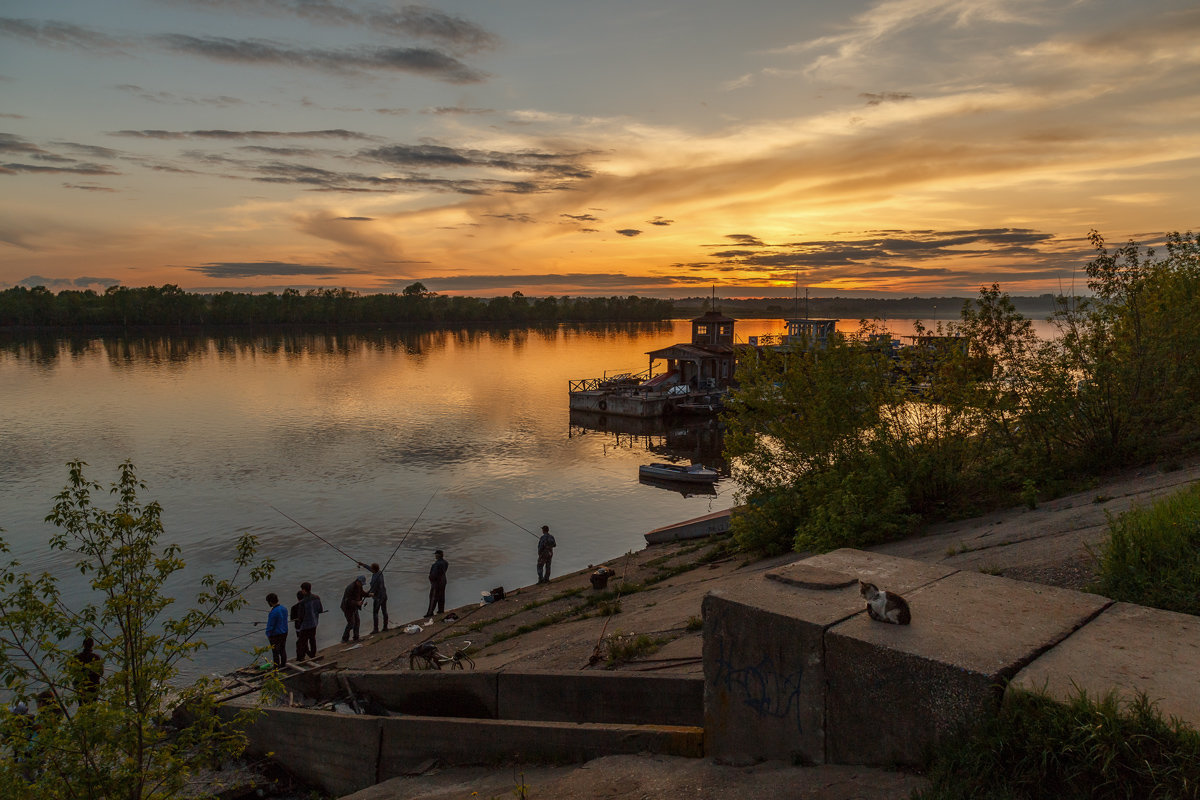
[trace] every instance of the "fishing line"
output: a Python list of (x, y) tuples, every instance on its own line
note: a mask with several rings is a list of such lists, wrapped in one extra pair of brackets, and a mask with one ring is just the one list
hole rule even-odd
[(268, 506), (286, 518), (338, 552), (352, 561), (357, 565), (361, 565), (361, 562), (351, 556), (343, 550), (319, 535), (306, 526), (296, 520), (272, 505)]
[(539, 535), (503, 515), (472, 499), (468, 498), (472, 503), (495, 515), (535, 537), (539, 537)]
[(387, 561), (383, 566), (381, 571), (385, 570), (413, 529), (440, 489), (440, 487), (433, 492), (433, 493), (402, 538)]
[[(240, 639), (241, 639), (254, 634), (261, 634), (261, 631), (256, 629), (213, 643), (213, 646), (217, 646)], [(256, 626), (260, 624), (259, 622), (253, 622)]]

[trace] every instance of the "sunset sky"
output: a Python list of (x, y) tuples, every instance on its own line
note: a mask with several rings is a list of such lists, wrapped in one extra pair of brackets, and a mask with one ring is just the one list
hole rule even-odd
[(456, 294), (655, 295), (791, 296), (797, 283), (818, 294), (968, 295), (994, 280), (1013, 295), (1081, 290), (1089, 228), (1115, 242), (1160, 240), (1164, 232), (1200, 227), (1200, 6), (1193, 0), (841, 0), (648, 0), (389, 3), (365, 0), (0, 0), (0, 287), (44, 285), (52, 289), (173, 284), (196, 290), (346, 287), (365, 292), (396, 291), (418, 280), (434, 291)]

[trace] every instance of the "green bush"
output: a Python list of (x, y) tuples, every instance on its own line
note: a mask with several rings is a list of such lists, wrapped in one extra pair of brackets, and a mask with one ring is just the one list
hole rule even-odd
[(1183, 613), (1200, 614), (1200, 486), (1195, 486), (1143, 508), (1137, 508), (1109, 520), (1110, 536), (1101, 549), (1096, 591), (1114, 599)]
[(1177, 720), (1166, 720), (1143, 694), (1124, 704), (1113, 694), (1094, 700), (1081, 691), (1066, 703), (1058, 703), (1041, 694), (1018, 692), (1008, 697), (1002, 708), (962, 735), (948, 738), (934, 755), (928, 773), (932, 787), (914, 794), (914, 800), (1031, 800), (1038, 797), (1059, 800), (1129, 800), (1145, 798), (1196, 798), (1200, 789), (1200, 735)]

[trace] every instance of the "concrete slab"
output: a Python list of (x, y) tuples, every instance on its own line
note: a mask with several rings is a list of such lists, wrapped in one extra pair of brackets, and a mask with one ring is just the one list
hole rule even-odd
[(498, 717), (498, 673), (485, 671), (474, 672), (423, 670), (372, 671), (347, 670), (323, 674), (319, 687), (321, 698), (333, 698), (344, 694), (344, 686), (349, 686), (359, 698), (370, 699), (393, 711), (411, 715), (494, 719)]
[[(857, 598), (857, 580), (874, 583), (879, 588), (903, 594), (954, 573), (959, 567), (927, 563), (920, 561), (850, 548), (843, 548), (821, 555), (810, 557), (766, 572), (769, 579), (805, 588), (804, 584), (813, 580), (812, 576), (820, 574), (819, 580), (829, 584), (837, 573), (845, 575)], [(814, 586), (808, 588), (840, 588), (840, 586), (828, 585), (824, 587)]]
[[(306, 782), (336, 796), (355, 792), (378, 782), (377, 768), (382, 718), (288, 708), (268, 708), (256, 716), (247, 730), (247, 753), (272, 759)], [(221, 712), (228, 720), (239, 710), (232, 706), (223, 706)]]
[(803, 763), (823, 763), (825, 759), (825, 630), (866, 609), (855, 582), (860, 578), (902, 593), (954, 572), (950, 568), (844, 548), (778, 568), (758, 577), (711, 593), (704, 598), (705, 752), (728, 763), (751, 763), (771, 758)]
[(1116, 602), (1088, 624), (1021, 670), (1009, 685), (1009, 689), (1044, 690), (1053, 698), (1066, 701), (1079, 687), (1095, 697), (1115, 689), (1122, 698), (1132, 698), (1139, 690), (1156, 702), (1163, 716), (1179, 718), (1194, 728), (1200, 728), (1200, 618), (1191, 615)]
[(398, 777), (411, 765), (427, 758), (437, 758), (441, 763), (454, 765), (489, 764), (511, 760), (527, 763), (558, 763), (581, 762), (604, 755), (642, 752), (698, 758), (703, 755), (703, 733), (698, 727), (548, 722), (523, 722), (503, 720), (472, 720), (413, 717), (391, 717), (378, 720), (381, 733), (378, 752), (378, 781)]
[(826, 753), (830, 762), (858, 764), (920, 764), (928, 747), (962, 723), (1000, 702), (1002, 683), (1046, 649), (1058, 643), (1106, 607), (1110, 601), (1100, 596), (969, 572), (958, 572), (906, 594), (912, 613), (912, 625), (899, 626), (876, 622), (863, 613), (830, 628), (824, 640), (828, 680)]
[(588, 671), (560, 672), (502, 672), (498, 673), (497, 709), (499, 719), (600, 723), (675, 725), (700, 727), (703, 723), (703, 679), (677, 676)]

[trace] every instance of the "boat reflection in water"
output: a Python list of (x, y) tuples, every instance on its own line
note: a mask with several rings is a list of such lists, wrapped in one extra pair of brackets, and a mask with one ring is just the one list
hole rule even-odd
[(685, 497), (702, 495), (715, 496), (719, 493), (714, 483), (692, 483), (670, 480), (639, 475), (639, 484), (646, 485), (670, 491), (678, 492)]
[[(649, 459), (702, 464), (727, 478), (729, 469), (723, 455), (723, 431), (717, 419), (692, 417), (671, 419), (626, 417), (587, 411), (572, 410), (569, 414), (569, 436), (603, 436), (607, 447), (647, 452), (662, 458)], [(719, 494), (718, 490), (711, 484), (684, 483), (643, 476), (638, 479), (641, 484), (679, 492), (684, 496)]]

